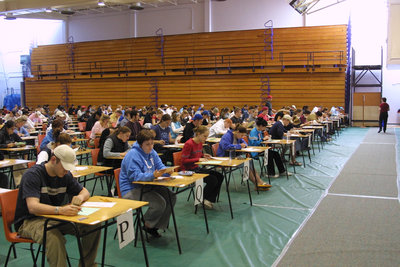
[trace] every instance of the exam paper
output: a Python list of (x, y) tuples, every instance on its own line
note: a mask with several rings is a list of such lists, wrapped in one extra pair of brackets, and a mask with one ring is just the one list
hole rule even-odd
[(109, 208), (113, 207), (116, 203), (117, 202), (86, 202), (80, 206), (83, 207), (105, 207)]
[(99, 210), (101, 208), (92, 208), (82, 207), (80, 211), (79, 210), (78, 215), (82, 215), (87, 216)]

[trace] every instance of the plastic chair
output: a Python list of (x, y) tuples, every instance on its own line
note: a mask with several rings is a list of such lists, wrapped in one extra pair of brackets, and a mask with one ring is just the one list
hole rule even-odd
[(86, 122), (78, 122), (78, 128), (80, 132), (85, 132), (86, 126)]
[(243, 139), (248, 145), (249, 143), (249, 141), (248, 136), (244, 136)]
[(173, 155), (173, 162), (174, 166), (179, 166), (178, 171), (182, 170), (181, 169), (180, 167), (181, 165), (181, 161), (182, 151), (178, 151), (180, 152), (174, 152)]
[[(92, 191), (92, 196), (96, 187), (97, 179), (100, 179), (102, 190), (104, 190), (103, 184), (102, 181), (106, 176), (111, 176), (110, 174), (100, 173), (95, 173), (94, 175), (95, 179), (93, 180), (95, 180)], [(91, 150), (92, 161), (92, 165), (97, 166), (98, 156), (100, 149), (98, 148)]]
[(40, 134), (42, 135), (38, 135), (38, 146), (40, 147), (41, 144), (46, 135), (44, 134)]
[(216, 143), (212, 145), (212, 148), (213, 156), (217, 156), (218, 146), (219, 148), (219, 143)]
[(29, 168), (33, 167), (36, 163), (37, 162), (31, 161), (33, 162), (28, 162), (27, 167)]
[(96, 148), (94, 146), (90, 145), (90, 139), (91, 131), (85, 131), (85, 139), (87, 139), (87, 147), (92, 149)]
[[(7, 241), (11, 242), (7, 255), (6, 261), (4, 266), (6, 267), (8, 263), (11, 252), (11, 248), (13, 250), (14, 258), (16, 258), (15, 244), (20, 243), (30, 243), (30, 248), (31, 254), (34, 264), (32, 265), (36, 266), (36, 262), (38, 254), (35, 256), (33, 248), (33, 244), (35, 243), (32, 239), (24, 238), (18, 236), (17, 232), (12, 232), (11, 227), (13, 223), (16, 208), (18, 193), (18, 189), (6, 192), (0, 194), (0, 202), (2, 209), (2, 217), (4, 229), (4, 233)], [(39, 248), (40, 251), (40, 245)]]
[(121, 191), (120, 192), (119, 177), (121, 169), (122, 168), (117, 168), (119, 169), (114, 169), (114, 177), (116, 185), (117, 192), (118, 196), (118, 198), (122, 198)]
[(99, 148), (100, 144), (100, 138), (95, 138), (94, 140), (94, 144), (95, 148)]

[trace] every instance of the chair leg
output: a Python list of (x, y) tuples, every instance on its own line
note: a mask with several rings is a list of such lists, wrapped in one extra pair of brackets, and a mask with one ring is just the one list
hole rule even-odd
[(7, 266), (11, 252), (12, 248), (14, 251), (14, 258), (16, 258), (15, 250), (15, 246), (14, 248), (15, 244), (13, 243), (11, 243), (8, 251), (5, 263), (5, 265), (3, 266), (7, 267)]
[(33, 266), (35, 267), (37, 266), (36, 262), (36, 258), (33, 250), (33, 243), (30, 243), (30, 250), (33, 262)]

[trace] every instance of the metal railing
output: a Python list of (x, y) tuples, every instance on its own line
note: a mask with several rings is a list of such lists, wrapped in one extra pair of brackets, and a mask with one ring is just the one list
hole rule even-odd
[(295, 67), (301, 66), (308, 69), (311, 68), (314, 70), (316, 66), (323, 65), (331, 65), (334, 67), (342, 67), (346, 62), (344, 55), (344, 51), (314, 51), (310, 52), (280, 52), (279, 57), (281, 64), (282, 71), (289, 66), (297, 66)]

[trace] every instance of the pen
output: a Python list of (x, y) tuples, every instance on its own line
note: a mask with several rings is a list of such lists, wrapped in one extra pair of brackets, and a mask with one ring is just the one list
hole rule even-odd
[(87, 217), (82, 217), (77, 220), (81, 221), (89, 218)]

